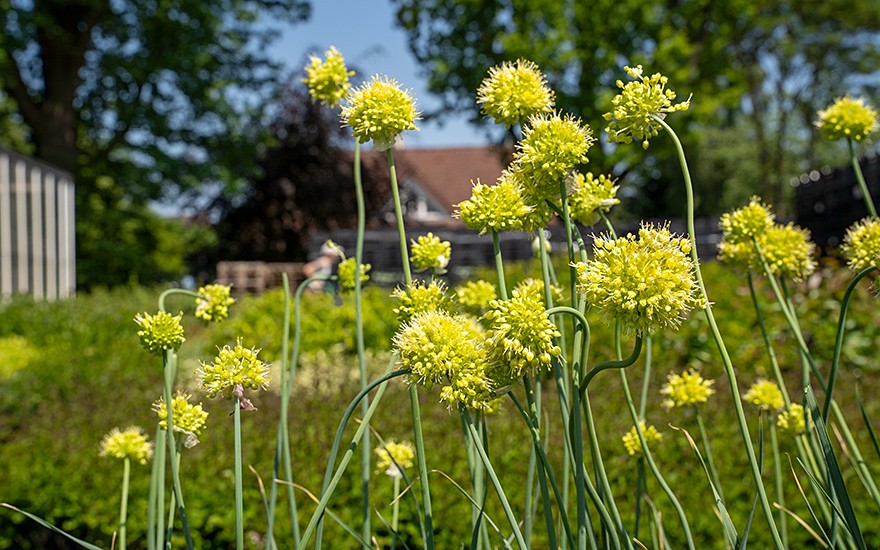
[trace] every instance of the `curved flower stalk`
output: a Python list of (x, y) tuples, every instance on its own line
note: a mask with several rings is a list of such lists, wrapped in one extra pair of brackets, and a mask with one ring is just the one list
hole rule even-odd
[(114, 429), (103, 438), (100, 445), (99, 455), (123, 460), (123, 478), (121, 487), (120, 510), (117, 546), (124, 550), (126, 546), (128, 493), (130, 476), (130, 464), (133, 460), (143, 465), (152, 457), (153, 447), (143, 430), (137, 427), (130, 427), (124, 430)]

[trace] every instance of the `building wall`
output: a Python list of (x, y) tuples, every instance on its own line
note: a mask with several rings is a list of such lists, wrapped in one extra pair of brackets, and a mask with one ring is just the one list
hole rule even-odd
[(30, 294), (38, 298), (54, 299), (72, 296), (75, 290), (74, 183), (70, 175), (41, 162), (4, 149), (0, 149), (0, 298), (6, 298), (14, 294)]

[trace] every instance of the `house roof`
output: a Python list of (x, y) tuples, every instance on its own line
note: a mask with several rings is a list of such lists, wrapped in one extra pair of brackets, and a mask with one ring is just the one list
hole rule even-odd
[[(471, 197), (472, 183), (480, 182), (486, 184), (494, 184), (505, 167), (504, 160), (505, 154), (503, 150), (497, 147), (455, 147), (443, 148), (394, 149), (394, 157), (398, 181), (405, 185), (415, 184), (428, 194), (450, 215), (455, 211), (455, 205)], [(364, 157), (385, 155), (374, 150), (364, 152)]]

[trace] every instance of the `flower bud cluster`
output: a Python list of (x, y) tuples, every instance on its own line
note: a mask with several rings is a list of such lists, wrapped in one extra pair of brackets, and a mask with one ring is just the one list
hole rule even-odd
[(135, 316), (134, 320), (141, 329), (137, 334), (144, 348), (151, 353), (160, 354), (166, 350), (178, 350), (185, 341), (184, 330), (181, 324), (182, 313), (175, 316), (163, 311), (152, 315), (146, 312)]

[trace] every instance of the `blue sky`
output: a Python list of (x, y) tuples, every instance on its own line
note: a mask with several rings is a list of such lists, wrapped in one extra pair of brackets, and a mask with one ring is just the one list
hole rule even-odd
[[(393, 8), (388, 0), (312, 0), (312, 16), (307, 22), (283, 28), (281, 37), (271, 48), (271, 55), (285, 64), (288, 71), (300, 71), (307, 60), (307, 54), (314, 51), (324, 52), (331, 44), (341, 51), (349, 64), (358, 68), (363, 73), (356, 77), (367, 79), (372, 74), (381, 73), (395, 78), (405, 87), (413, 89), (420, 110), (424, 110), (434, 104), (425, 89), (425, 79), (418, 76), (418, 67), (408, 48), (404, 31), (394, 27)], [(443, 127), (436, 123), (419, 122), (420, 132), (404, 132), (404, 145), (408, 147), (440, 147), (483, 144), (488, 142), (483, 132), (460, 119), (448, 119)]]

